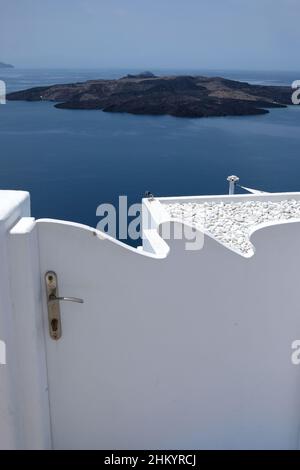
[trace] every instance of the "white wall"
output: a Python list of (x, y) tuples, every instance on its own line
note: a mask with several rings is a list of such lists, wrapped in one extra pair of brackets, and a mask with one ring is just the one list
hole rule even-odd
[[(299, 293), (300, 223), (296, 222), (269, 226), (254, 232), (251, 239), (256, 250), (252, 258), (246, 259), (205, 235), (203, 248), (198, 251), (185, 251), (185, 240), (162, 241), (156, 233), (162, 223), (168, 223), (158, 201), (151, 203), (144, 201), (144, 210), (150, 210), (150, 221), (144, 224), (147, 252), (130, 248), (90, 228), (77, 224), (46, 219), (37, 221), (29, 218), (28, 200), (22, 210), (18, 209), (14, 217), (2, 216), (0, 241), (1, 261), (0, 340), (2, 333), (8, 344), (8, 366), (1, 366), (0, 411), (0, 441), (3, 448), (59, 448), (149, 449), (238, 448), (299, 449), (300, 401), (300, 367), (291, 364), (292, 342), (300, 337)], [(58, 277), (60, 295), (84, 298), (84, 304), (61, 303), (62, 337), (58, 342), (49, 337), (45, 294), (44, 273), (54, 269)], [(297, 197), (292, 194), (275, 197)], [(26, 217), (18, 222), (20, 214)], [(52, 436), (50, 441), (50, 419)]]
[(46, 449), (51, 448), (50, 415), (49, 410), (48, 384), (46, 364), (45, 344), (42, 311), (41, 277), (40, 272), (38, 239), (35, 219), (28, 217), (24, 217), (16, 224), (10, 232), (9, 247), (10, 263), (11, 295), (13, 302), (13, 314), (15, 338), (15, 349), (18, 360), (18, 378), (17, 399), (19, 407), (19, 415), (21, 419), (21, 429), (22, 441), (20, 445), (23, 449)]
[(48, 393), (48, 385), (46, 373), (45, 350), (41, 311), (41, 288), (37, 240), (34, 219), (30, 218), (30, 201), (28, 193), (15, 191), (0, 191), (0, 339), (5, 341), (7, 365), (0, 365), (0, 449), (42, 449), (51, 448)]
[(0, 191), (0, 339), (6, 343), (6, 365), (0, 365), (0, 449), (13, 449), (19, 447), (21, 442), (20, 427), (20, 416), (18, 412), (18, 402), (16, 394), (18, 386), (16, 345), (12, 314), (12, 303), (10, 287), (10, 272), (8, 248), (9, 229), (23, 216), (29, 215), (30, 211), (29, 193), (13, 191)]

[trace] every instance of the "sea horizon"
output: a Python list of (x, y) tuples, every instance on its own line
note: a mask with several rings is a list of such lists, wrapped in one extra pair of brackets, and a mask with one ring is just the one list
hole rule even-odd
[(73, 74), (81, 74), (83, 79), (89, 80), (88, 74), (91, 74), (91, 79), (102, 78), (112, 79), (121, 77), (128, 74), (136, 73), (140, 73), (144, 71), (149, 71), (157, 75), (168, 75), (170, 74), (220, 76), (234, 80), (241, 81), (247, 81), (254, 84), (258, 83), (262, 84), (291, 85), (294, 80), (298, 80), (300, 76), (300, 70), (252, 69), (226, 68), (190, 68), (180, 67), (176, 68), (142, 67), (54, 67), (18, 67), (14, 66), (14, 68), (4, 68), (0, 69), (0, 79), (8, 79), (8, 87), (10, 86), (14, 76), (23, 73), (26, 77), (30, 77), (31, 72), (41, 72), (41, 82), (49, 72), (53, 80), (56, 78), (54, 74), (58, 72), (63, 73), (63, 77), (56, 77), (66, 79), (64, 74), (70, 74), (70, 79)]

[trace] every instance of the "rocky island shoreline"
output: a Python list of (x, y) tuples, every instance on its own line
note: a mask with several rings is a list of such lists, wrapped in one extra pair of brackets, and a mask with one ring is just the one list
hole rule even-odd
[(291, 91), (290, 87), (277, 86), (252, 85), (248, 83), (231, 80), (219, 77), (193, 76), (156, 76), (148, 71), (138, 75), (130, 75), (117, 79), (106, 80), (108, 79), (90, 80), (85, 82), (38, 87), (11, 93), (7, 95), (7, 100), (44, 101), (51, 101), (56, 102), (55, 107), (65, 109), (97, 109), (107, 112), (119, 112), (144, 115), (168, 115), (180, 117), (240, 116), (245, 115), (259, 115), (267, 113), (269, 108), (285, 107), (291, 104)]

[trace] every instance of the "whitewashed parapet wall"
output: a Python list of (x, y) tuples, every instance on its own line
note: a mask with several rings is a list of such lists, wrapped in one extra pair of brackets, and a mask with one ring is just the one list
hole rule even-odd
[[(242, 448), (299, 449), (300, 403), (300, 367), (291, 362), (293, 340), (300, 339), (300, 296), (299, 292), (300, 228), (298, 220), (265, 223), (259, 226), (250, 237), (256, 252), (248, 258), (227, 248), (212, 236), (197, 229), (203, 242), (199, 250), (186, 250), (186, 240), (163, 240), (159, 235), (165, 225), (181, 226), (182, 222), (170, 218), (165, 204), (190, 202), (300, 199), (300, 193), (186, 198), (165, 198), (143, 202), (143, 249), (133, 249), (89, 227), (68, 222), (45, 219), (36, 221), (30, 217), (28, 204), (3, 226), (6, 215), (1, 220), (1, 253), (6, 261), (1, 266), (1, 287), (10, 284), (1, 294), (0, 325), (9, 344), (8, 365), (1, 366), (0, 411), (4, 418), (0, 422), (0, 447), (43, 448), (177, 449), (238, 449)], [(84, 304), (61, 303), (62, 339), (54, 342), (49, 336), (45, 296), (44, 273), (53, 269), (58, 275), (60, 294), (84, 298)], [(24, 286), (23, 269), (28, 280)]]
[[(41, 310), (41, 296), (37, 241), (34, 237), (29, 241), (26, 232), (20, 228), (30, 224), (34, 226), (34, 219), (30, 219), (30, 198), (28, 192), (18, 191), (0, 191), (0, 341), (5, 344), (5, 364), (0, 363), (0, 449), (43, 449), (51, 447), (50, 438), (49, 412), (45, 355), (45, 345), (42, 325)], [(13, 231), (19, 223), (20, 229), (16, 239)]]

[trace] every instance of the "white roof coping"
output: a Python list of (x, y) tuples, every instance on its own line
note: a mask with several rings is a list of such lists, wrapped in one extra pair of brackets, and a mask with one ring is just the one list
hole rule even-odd
[(25, 191), (4, 190), (0, 190), (0, 221), (8, 219), (12, 213), (18, 208), (23, 205), (23, 203), (27, 200), (29, 201), (30, 197), (29, 193)]

